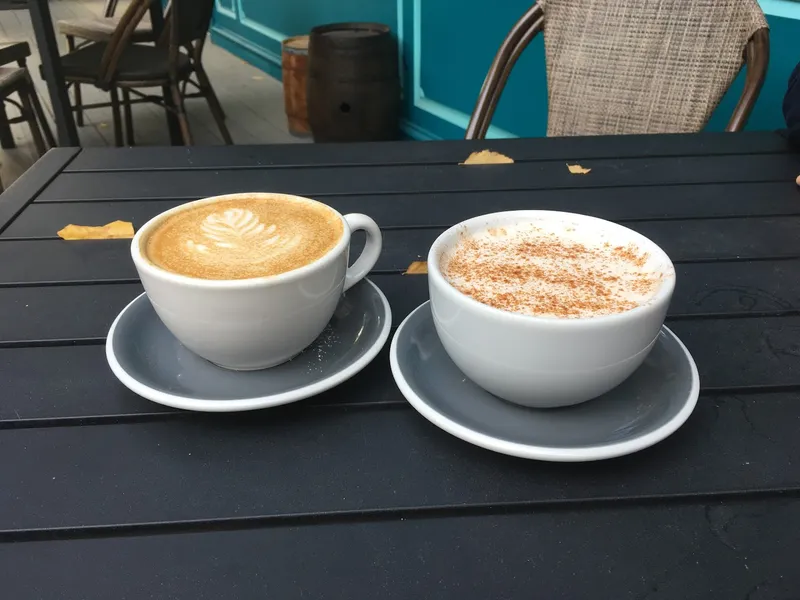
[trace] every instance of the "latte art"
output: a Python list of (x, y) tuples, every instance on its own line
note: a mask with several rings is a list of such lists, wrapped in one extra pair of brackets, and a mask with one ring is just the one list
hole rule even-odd
[[(237, 248), (239, 240), (262, 235), (266, 227), (253, 212), (239, 208), (224, 210), (222, 214), (214, 213), (205, 218), (200, 228), (205, 237), (213, 241), (219, 247)], [(270, 225), (267, 235), (272, 234), (278, 228), (274, 225)]]
[(179, 274), (208, 279), (244, 279), (278, 274), (301, 267), (320, 258), (335, 245), (341, 237), (343, 229), (340, 219), (333, 211), (318, 203), (277, 196), (272, 196), (227, 200), (204, 204), (178, 212), (165, 220), (146, 241), (146, 254), (156, 265)]
[(197, 239), (187, 239), (186, 244), (188, 251), (207, 254), (212, 250), (211, 246), (235, 253), (237, 250), (250, 253), (254, 246), (258, 250), (265, 250), (269, 247), (285, 250), (297, 247), (303, 239), (299, 235), (283, 236), (278, 232), (278, 228), (276, 224), (266, 225), (260, 221), (259, 217), (249, 210), (236, 208), (223, 211), (222, 214), (212, 213), (201, 224), (202, 237)]

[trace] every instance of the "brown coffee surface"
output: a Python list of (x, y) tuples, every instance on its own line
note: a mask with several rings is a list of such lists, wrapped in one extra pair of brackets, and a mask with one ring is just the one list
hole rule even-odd
[(486, 305), (505, 311), (532, 316), (560, 318), (584, 318), (626, 312), (651, 300), (661, 286), (665, 274), (648, 264), (649, 254), (630, 244), (620, 245), (596, 236), (587, 238), (573, 228), (565, 227), (563, 232), (547, 230), (530, 225), (491, 228), (473, 235), (462, 235), (452, 251), (441, 257), (440, 268), (445, 278), (459, 291)]
[(252, 196), (201, 204), (175, 213), (165, 218), (143, 242), (143, 251), (148, 260), (162, 269), (189, 277), (212, 280), (237, 280), (277, 275), (308, 265), (325, 255), (338, 243), (343, 234), (343, 225), (338, 215), (327, 207), (311, 201), (274, 196)]

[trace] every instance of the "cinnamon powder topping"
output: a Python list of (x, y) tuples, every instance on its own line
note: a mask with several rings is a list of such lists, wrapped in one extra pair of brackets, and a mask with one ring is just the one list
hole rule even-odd
[(581, 318), (625, 312), (645, 303), (655, 295), (665, 275), (648, 264), (649, 255), (632, 244), (621, 246), (602, 241), (592, 243), (584, 242), (572, 226), (558, 232), (548, 231), (529, 224), (511, 227), (489, 229), (474, 235), (463, 235), (452, 252), (442, 257), (441, 270), (447, 280), (459, 291), (486, 305), (505, 311), (534, 316), (561, 318)]

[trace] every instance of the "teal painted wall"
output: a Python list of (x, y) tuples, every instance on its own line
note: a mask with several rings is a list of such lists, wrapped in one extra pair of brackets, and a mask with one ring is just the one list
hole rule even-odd
[[(407, 134), (418, 139), (456, 139), (461, 137), (487, 70), (505, 34), (531, 4), (531, 0), (505, 0), (491, 4), (478, 1), (462, 3), (457, 13), (452, 3), (441, 0), (287, 0), (217, 0), (212, 35), (214, 42), (280, 79), (280, 41), (288, 36), (307, 33), (314, 25), (340, 21), (378, 21), (392, 28), (402, 46), (405, 113), (404, 128)], [(489, 137), (525, 136), (533, 137), (546, 135), (547, 99), (543, 39), (540, 35), (518, 61), (497, 109)], [(789, 73), (800, 60), (800, 49), (796, 42), (800, 34), (800, 3), (790, 0), (760, 0), (771, 28), (771, 57), (768, 77), (747, 129), (777, 129), (783, 127), (781, 104)], [(741, 91), (743, 76), (740, 76), (722, 102), (709, 123), (708, 129), (720, 131), (724, 128)]]
[(395, 3), (387, 0), (311, 0), (217, 0), (212, 29), (212, 38), (215, 43), (231, 51), (274, 76), (280, 78), (280, 42), (286, 37), (307, 33), (314, 25), (340, 21), (375, 21), (385, 23), (394, 30), (397, 24), (395, 19), (397, 12)]

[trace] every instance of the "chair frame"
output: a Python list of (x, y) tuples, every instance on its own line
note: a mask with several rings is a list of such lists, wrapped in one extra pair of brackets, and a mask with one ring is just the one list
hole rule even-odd
[[(27, 122), (36, 151), (39, 157), (43, 156), (48, 150), (56, 145), (54, 137), (48, 123), (25, 60), (23, 57), (17, 61), (17, 67), (23, 71), (23, 76), (16, 82), (3, 89), (4, 93), (0, 98), (0, 109), (3, 113), (1, 137), (3, 148), (11, 148), (15, 146), (13, 137), (9, 125)], [(19, 109), (20, 116), (11, 118), (6, 117), (5, 103), (11, 104)], [(15, 93), (19, 96), (19, 102), (9, 96)], [(4, 191), (4, 186), (0, 180), (0, 193)]]
[[(201, 62), (205, 38), (195, 40), (181, 47), (177, 42), (179, 35), (178, 2), (171, 2), (165, 17), (165, 26), (156, 44), (168, 48), (169, 76), (165, 79), (155, 79), (116, 81), (115, 76), (121, 58), (132, 41), (136, 28), (150, 8), (151, 3), (159, 0), (134, 0), (123, 16), (107, 45), (96, 78), (67, 77), (70, 84), (90, 83), (110, 94), (110, 103), (76, 106), (74, 110), (111, 106), (113, 119), (115, 142), (117, 146), (123, 145), (123, 119), (121, 108), (124, 112), (125, 140), (128, 145), (135, 145), (131, 104), (145, 102), (154, 103), (177, 115), (184, 145), (192, 145), (193, 140), (185, 109), (184, 100), (188, 98), (203, 97), (207, 102), (225, 143), (229, 145), (234, 143), (225, 124), (225, 114)], [(189, 60), (190, 70), (182, 78), (177, 71), (178, 59), (182, 49), (186, 50)], [(169, 91), (170, 99), (164, 97), (144, 94), (135, 88), (162, 87)], [(187, 94), (186, 90), (189, 83), (198, 89), (197, 93)], [(106, 6), (113, 8), (116, 3), (112, 0)], [(191, 79), (193, 73), (197, 78), (197, 83)], [(122, 102), (118, 95), (121, 90)]]
[[(81, 127), (84, 126), (84, 108), (94, 108), (110, 106), (110, 103), (100, 104), (92, 104), (84, 107), (82, 100), (82, 92), (79, 83), (72, 84), (74, 92), (74, 100), (73, 111), (75, 115), (76, 124)], [(85, 40), (82, 42), (76, 42), (76, 36), (66, 34), (67, 48), (68, 52), (72, 52), (92, 42), (91, 40)], [(118, 4), (118, 0), (106, 0), (103, 12), (103, 18), (113, 18)]]
[[(25, 42), (13, 42), (3, 45), (3, 62), (0, 67), (5, 67), (15, 64), (25, 72), (30, 88), (23, 82), (18, 82), (13, 86), (0, 103), (0, 146), (4, 149), (14, 149), (16, 145), (10, 125), (25, 122), (29, 124), (36, 149), (40, 156), (50, 147), (56, 146), (54, 138), (37, 93), (33, 79), (27, 64), (27, 59), (30, 55), (30, 46)], [(5, 109), (6, 102), (18, 108), (21, 116), (9, 119)], [(20, 97), (19, 102), (8, 96), (16, 92)], [(46, 145), (41, 141), (43, 133)], [(30, 115), (34, 120), (26, 119)]]
[[(544, 11), (541, 4), (536, 2), (514, 25), (504, 40), (492, 63), (482, 86), (465, 134), (465, 139), (484, 139), (487, 133), (498, 102), (512, 70), (519, 57), (535, 37), (544, 30), (545, 22)], [(728, 123), (726, 132), (740, 132), (746, 124), (765, 80), (769, 59), (769, 31), (765, 27), (755, 31), (746, 45), (744, 52), (744, 60), (747, 71), (743, 91)]]

